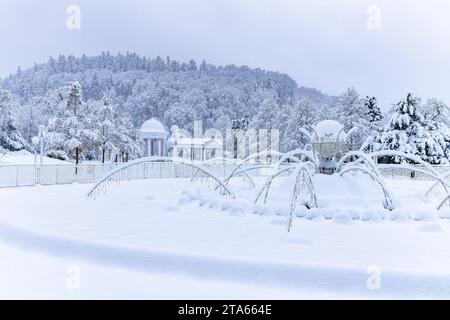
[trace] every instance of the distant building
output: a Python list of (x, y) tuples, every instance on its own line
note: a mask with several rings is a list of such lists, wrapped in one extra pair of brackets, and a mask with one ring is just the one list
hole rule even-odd
[(184, 137), (177, 126), (172, 126), (172, 134), (169, 140), (170, 155), (173, 157), (178, 157), (192, 160), (201, 161), (205, 161), (217, 157), (223, 157), (223, 141), (219, 139), (209, 138), (200, 138)]
[(194, 138), (183, 136), (177, 126), (172, 127), (171, 137), (169, 139), (169, 134), (161, 122), (153, 118), (151, 118), (143, 124), (140, 130), (140, 139), (143, 146), (145, 157), (156, 156), (163, 157), (167, 156), (176, 157), (199, 161), (204, 161), (216, 157), (223, 157), (223, 141), (219, 139), (209, 138)]
[(143, 145), (144, 152), (144, 156), (148, 157), (153, 156), (157, 156), (162, 157), (167, 156), (167, 145), (168, 133), (162, 124), (162, 123), (155, 119), (156, 118), (151, 118), (143, 124), (140, 130), (140, 138)]

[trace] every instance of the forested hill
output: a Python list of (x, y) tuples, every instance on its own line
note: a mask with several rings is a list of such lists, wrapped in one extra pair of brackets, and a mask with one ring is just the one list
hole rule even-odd
[(315, 102), (315, 107), (333, 104), (335, 99), (316, 90), (303, 87), (299, 88), (296, 82), (287, 75), (243, 66), (214, 66), (203, 61), (199, 63), (194, 61), (184, 62), (158, 57), (152, 59), (129, 53), (114, 55), (104, 53), (98, 56), (90, 57), (85, 56), (79, 57), (61, 55), (57, 58), (50, 58), (46, 64), (36, 64), (33, 68), (26, 70), (18, 69), (17, 73), (3, 80), (1, 85), (18, 97), (21, 105), (25, 105), (37, 97), (46, 97), (59, 88), (63, 87), (74, 81), (79, 81), (82, 86), (84, 100), (98, 100), (108, 95), (118, 105), (124, 115), (130, 117), (136, 126), (151, 117), (156, 117), (164, 121), (167, 126), (174, 124), (188, 128), (192, 125), (193, 120), (203, 119), (206, 127), (229, 128), (233, 120), (249, 115), (252, 119), (261, 108), (262, 103), (268, 99), (275, 100), (278, 105), (293, 105), (304, 96)]

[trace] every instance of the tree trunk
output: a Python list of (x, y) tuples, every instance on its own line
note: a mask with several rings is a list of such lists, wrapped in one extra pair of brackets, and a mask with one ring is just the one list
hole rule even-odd
[(102, 149), (102, 164), (106, 163), (105, 162), (105, 153), (106, 151), (104, 147)]
[(78, 147), (75, 149), (76, 157), (76, 161), (75, 174), (78, 174), (78, 169), (79, 159), (79, 155), (80, 151)]

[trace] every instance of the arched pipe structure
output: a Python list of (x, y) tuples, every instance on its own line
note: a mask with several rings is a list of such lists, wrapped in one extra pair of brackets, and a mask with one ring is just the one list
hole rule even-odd
[[(447, 194), (449, 191), (449, 186), (447, 182), (442, 178), (441, 174), (437, 171), (428, 163), (422, 160), (420, 157), (403, 153), (401, 152), (395, 151), (389, 150), (391, 151), (384, 151), (374, 152), (370, 153), (370, 157), (382, 157), (387, 156), (404, 158), (419, 164), (426, 168), (432, 174), (421, 171), (439, 182)], [(420, 170), (415, 170), (418, 171)]]
[[(285, 153), (275, 166), (275, 170), (273, 171), (278, 171), (279, 167), (284, 163), (289, 160), (299, 163), (301, 162), (305, 162), (305, 159), (307, 159), (306, 163), (307, 162), (313, 165), (316, 173), (320, 172), (319, 167), (319, 163), (313, 152), (308, 151), (303, 149), (298, 149)], [(301, 156), (300, 158), (297, 156)]]
[(309, 208), (313, 207), (316, 208), (318, 207), (317, 197), (315, 192), (311, 174), (308, 168), (305, 164), (297, 165), (296, 172), (296, 180), (291, 198), (288, 227), (287, 229), (290, 233), (292, 228), (294, 219), (294, 213), (298, 203), (298, 199), (302, 192), (308, 194), (310, 198), (309, 203)]
[(264, 192), (265, 192), (264, 203), (265, 205), (267, 202), (268, 196), (270, 188), (272, 184), (275, 179), (276, 178), (284, 173), (288, 172), (292, 172), (296, 168), (294, 166), (290, 166), (288, 167), (283, 169), (271, 175), (267, 180), (263, 187), (258, 194), (254, 201), (255, 206), (256, 205)]
[(204, 174), (209, 178), (212, 179), (217, 186), (215, 189), (220, 191), (221, 195), (225, 195), (230, 197), (234, 199), (236, 197), (231, 190), (217, 177), (207, 168), (200, 163), (193, 161), (189, 161), (181, 158), (159, 157), (146, 157), (129, 162), (115, 169), (110, 172), (103, 178), (91, 188), (87, 195), (89, 197), (93, 197), (95, 198), (99, 191), (104, 191), (109, 183), (115, 181), (114, 178), (115, 176), (120, 175), (124, 172), (133, 167), (143, 165), (147, 163), (172, 163), (176, 166), (187, 166), (200, 171)]
[[(204, 165), (208, 167), (210, 165), (213, 163), (216, 163), (229, 164), (234, 166), (233, 171), (237, 166), (236, 161), (233, 160), (233, 159), (221, 157), (215, 157), (217, 158), (212, 158), (204, 162)], [(235, 174), (235, 176), (242, 174), (244, 175), (244, 179), (246, 179), (249, 183), (251, 188), (253, 188), (256, 186), (252, 178), (248, 175), (247, 170), (242, 170), (244, 171)], [(201, 170), (197, 170), (194, 174), (191, 180), (192, 181), (193, 181), (198, 178), (199, 178), (199, 174), (201, 174)]]
[(378, 169), (378, 165), (372, 160), (373, 158), (386, 157), (386, 156), (403, 158), (409, 160), (422, 166), (425, 169), (412, 167), (406, 164), (388, 165), (387, 166), (397, 169), (403, 169), (420, 172), (429, 177), (437, 181), (435, 185), (427, 191), (426, 195), (430, 196), (433, 190), (440, 184), (443, 188), (445, 193), (449, 193), (450, 186), (443, 176), (438, 173), (430, 164), (422, 160), (420, 157), (392, 150), (385, 151), (373, 152), (368, 154), (361, 151), (351, 152), (347, 153), (340, 161), (337, 167), (338, 171), (341, 170), (346, 161), (354, 157), (360, 158), (353, 162), (353, 164), (358, 164), (362, 161), (372, 169), (376, 174), (380, 176)]
[(268, 195), (272, 184), (275, 179), (276, 178), (286, 172), (294, 173), (296, 178), (294, 187), (292, 192), (289, 209), (289, 215), (288, 232), (290, 232), (292, 228), (295, 210), (297, 206), (299, 197), (302, 193), (309, 196), (309, 201), (307, 204), (308, 208), (317, 208), (318, 206), (317, 197), (315, 192), (311, 174), (310, 169), (306, 163), (298, 163), (289, 166), (280, 170), (269, 177), (265, 184), (258, 194), (253, 204), (256, 205), (263, 194), (265, 193), (264, 200), (264, 204), (267, 204)]
[[(251, 161), (259, 158), (266, 155), (271, 154), (275, 154), (279, 156), (284, 156), (284, 154), (274, 150), (264, 150), (264, 151), (251, 155), (245, 159), (240, 162), (234, 169), (231, 173), (224, 181), (225, 184), (228, 185), (231, 179), (237, 175), (236, 173), (242, 170), (243, 167)], [(272, 166), (271, 164), (263, 165), (259, 164), (259, 167), (263, 167), (268, 168)]]
[[(438, 181), (432, 185), (426, 193), (427, 194), (425, 195), (430, 197), (434, 194), (438, 193), (437, 190), (438, 187), (443, 185), (442, 184), (440, 181)], [(450, 173), (446, 173), (446, 174), (441, 176), (441, 177), (445, 182), (445, 178), (446, 179), (450, 177)], [(447, 189), (446, 191), (445, 189), (444, 193), (448, 193)]]
[(437, 208), (437, 210), (441, 210), (443, 207), (447, 205), (447, 206), (450, 205), (450, 194), (447, 194), (443, 200), (441, 202)]
[(369, 176), (373, 181), (379, 185), (382, 190), (385, 199), (384, 204), (385, 209), (389, 210), (391, 211), (395, 209), (395, 208), (392, 196), (378, 176), (377, 177), (374, 173), (363, 167), (355, 166), (350, 166), (352, 167), (344, 168), (339, 174), (342, 176), (346, 174), (346, 173), (355, 172), (360, 172)]
[(339, 162), (336, 167), (336, 171), (339, 172), (341, 171), (345, 162), (346, 161), (352, 158), (357, 157), (358, 159), (354, 162), (353, 163), (354, 165), (359, 164), (362, 162), (366, 165), (370, 167), (376, 174), (377, 175), (379, 175), (379, 172), (377, 166), (370, 156), (370, 155), (367, 154), (361, 151), (351, 151), (344, 155)]

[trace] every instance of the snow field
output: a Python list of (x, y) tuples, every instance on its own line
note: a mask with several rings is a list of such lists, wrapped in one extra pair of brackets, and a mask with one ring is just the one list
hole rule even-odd
[[(112, 186), (108, 193), (96, 200), (86, 198), (87, 185), (75, 185), (6, 189), (0, 190), (0, 200), (4, 205), (0, 213), (0, 252), (1, 256), (0, 273), (3, 284), (0, 295), (7, 296), (10, 291), (20, 297), (45, 297), (60, 292), (65, 297), (127, 297), (131, 297), (216, 298), (237, 297), (264, 298), (361, 297), (380, 298), (401, 297), (426, 298), (431, 297), (444, 298), (450, 295), (450, 253), (448, 249), (450, 225), (433, 210), (434, 201), (421, 196), (432, 182), (400, 180), (387, 182), (398, 203), (398, 208), (391, 213), (384, 211), (377, 187), (360, 176), (349, 175), (339, 180), (318, 175), (314, 177), (320, 209), (307, 210), (298, 205), (292, 234), (287, 234), (286, 200), (290, 197), (289, 179), (277, 181), (266, 205), (252, 205), (256, 193), (238, 179), (231, 181), (237, 200), (224, 199), (204, 186), (182, 179), (131, 181)], [(81, 265), (88, 279), (79, 292), (67, 291), (64, 286), (56, 288), (66, 271), (62, 266)], [(382, 272), (381, 290), (369, 290), (366, 284), (369, 266), (378, 266)], [(59, 281), (49, 275), (42, 279), (39, 274), (56, 268)], [(108, 283), (103, 274), (109, 274), (114, 280)], [(40, 285), (41, 289), (34, 293), (29, 290)], [(259, 188), (265, 179), (256, 179)], [(169, 287), (162, 288), (166, 280)], [(211, 292), (208, 287), (220, 290)]]

